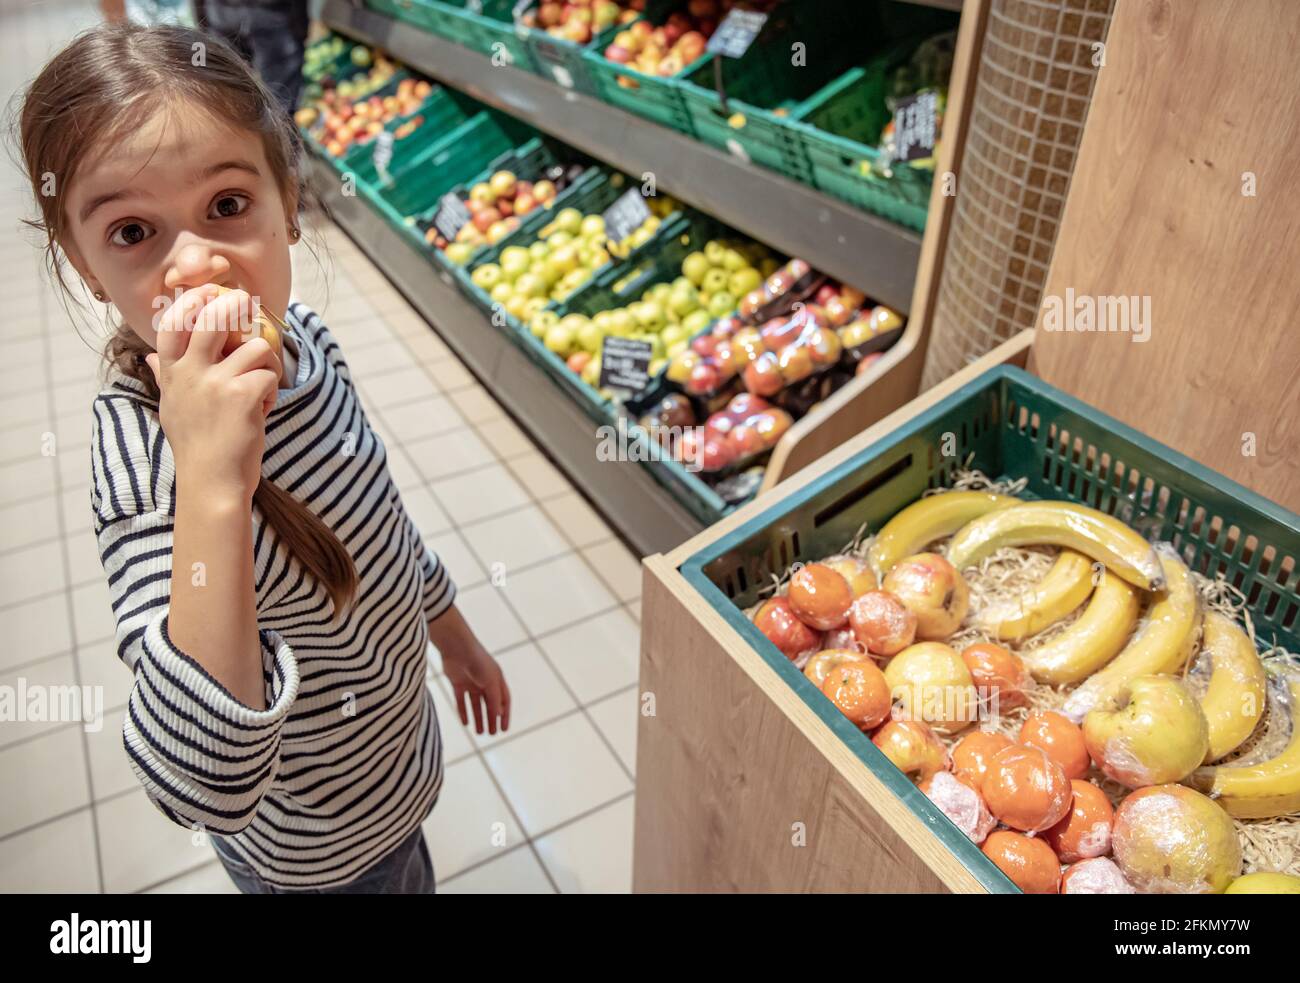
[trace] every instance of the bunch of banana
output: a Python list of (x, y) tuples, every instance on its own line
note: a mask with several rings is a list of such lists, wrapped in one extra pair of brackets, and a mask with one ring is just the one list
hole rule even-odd
[(1208, 676), (1208, 683), (1200, 702), (1209, 726), (1210, 749), (1205, 764), (1217, 761), (1235, 750), (1253, 733), (1265, 710), (1267, 686), (1266, 674), (1253, 642), (1231, 619), (1213, 611), (1204, 614), (1201, 650), (1191, 670), (1192, 678)]
[(1164, 585), (1162, 566), (1148, 542), (1122, 522), (1098, 510), (1065, 501), (1047, 501), (1020, 504), (983, 515), (959, 530), (948, 545), (947, 558), (959, 571), (975, 564), (1002, 547), (1052, 545), (1072, 549), (1101, 562), (1114, 573), (1135, 586), (1145, 590), (1160, 590)]
[(1185, 782), (1215, 799), (1232, 816), (1245, 819), (1275, 817), (1300, 812), (1300, 675), (1280, 673), (1272, 674), (1268, 683), (1269, 721), (1289, 725), (1288, 741), (1280, 753), (1258, 762), (1252, 756), (1225, 765), (1202, 767), (1193, 772)]
[(1084, 602), (1093, 591), (1093, 569), (1091, 561), (1080, 553), (1068, 549), (1062, 551), (1039, 585), (1017, 598), (989, 606), (976, 615), (974, 624), (991, 636), (1003, 641), (1019, 642), (1068, 616)]
[(868, 553), (868, 560), (879, 581), (902, 559), (920, 552), (931, 542), (951, 535), (975, 519), (992, 511), (1020, 504), (1020, 500), (1014, 497), (981, 491), (949, 491), (920, 499), (898, 513), (885, 524), (877, 535)]
[(1140, 609), (1139, 593), (1125, 581), (1106, 570), (1082, 615), (1072, 624), (1049, 642), (1034, 649), (1022, 650), (1019, 654), (1026, 667), (1037, 681), (1057, 685), (1077, 682), (1100, 670), (1123, 649), (1137, 622)]
[(1140, 676), (1176, 673), (1189, 658), (1199, 638), (1202, 618), (1200, 598), (1191, 574), (1170, 544), (1161, 543), (1156, 548), (1166, 588), (1154, 600), (1134, 636), (1121, 652), (1101, 670), (1090, 677), (1068, 697), (1063, 709), (1064, 715), (1079, 724), (1092, 709), (1113, 708), (1131, 681)]

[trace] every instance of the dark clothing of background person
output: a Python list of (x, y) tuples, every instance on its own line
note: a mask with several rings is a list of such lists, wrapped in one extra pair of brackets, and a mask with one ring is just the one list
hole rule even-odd
[(306, 0), (204, 0), (204, 10), (209, 28), (233, 45), (253, 67), (287, 111), (291, 115), (296, 108), (302, 84), (302, 68), (309, 20)]

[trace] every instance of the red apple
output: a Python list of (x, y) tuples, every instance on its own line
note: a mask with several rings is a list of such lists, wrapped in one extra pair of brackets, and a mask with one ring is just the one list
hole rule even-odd
[(821, 633), (810, 628), (797, 618), (786, 597), (773, 597), (764, 603), (754, 616), (754, 624), (785, 656), (793, 661), (817, 651), (822, 638)]

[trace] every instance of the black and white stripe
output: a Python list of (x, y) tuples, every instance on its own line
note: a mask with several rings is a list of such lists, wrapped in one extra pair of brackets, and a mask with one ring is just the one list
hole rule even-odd
[(116, 375), (94, 403), (92, 503), (98, 540), (116, 617), (119, 656), (136, 677), (122, 733), (132, 767), (158, 809), (179, 825), (221, 835), (272, 885), (291, 888), (336, 886), (352, 880), (409, 835), (431, 811), (442, 782), (442, 750), (434, 706), (425, 686), (427, 624), (453, 604), (455, 586), (410, 519), (388, 472), (386, 450), (366, 419), (341, 352), (318, 316), (302, 305), (292, 305), (287, 320), (299, 347), (298, 377), (269, 415), (262, 475), (300, 500), (334, 530), (353, 557), (360, 582), (352, 611), (337, 624), (328, 592), (288, 552), (255, 505), (252, 511), (255, 579), (268, 709), (257, 712), (239, 702), (197, 662), (170, 642), (167, 630), (176, 500), (174, 458), (158, 421), (157, 405), (136, 381)]

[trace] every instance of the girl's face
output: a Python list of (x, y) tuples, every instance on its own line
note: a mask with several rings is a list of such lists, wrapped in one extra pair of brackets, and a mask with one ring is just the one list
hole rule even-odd
[(103, 151), (88, 156), (69, 190), (64, 212), (68, 234), (62, 243), (70, 261), (93, 291), (100, 291), (116, 306), (129, 328), (156, 349), (156, 319), (181, 291), (210, 283), (245, 291), (279, 317), (287, 310), (291, 281), (288, 235), (297, 201), (286, 201), (256, 134), (229, 126), (199, 108), (179, 106), (154, 114), (143, 128), (117, 136)]

